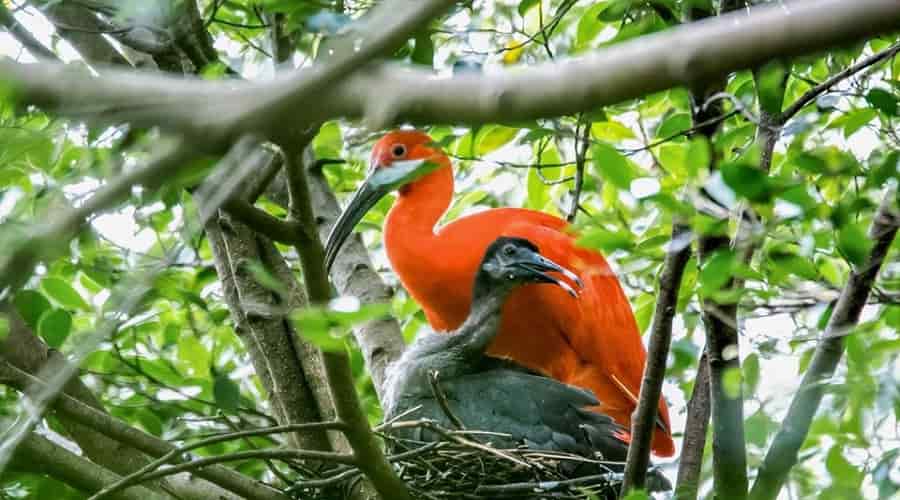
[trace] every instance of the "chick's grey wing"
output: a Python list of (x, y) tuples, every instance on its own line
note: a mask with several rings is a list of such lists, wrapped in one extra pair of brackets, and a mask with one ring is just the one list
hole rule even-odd
[(590, 441), (582, 424), (594, 425), (596, 419), (584, 407), (598, 404), (597, 400), (588, 392), (545, 377), (533, 375), (516, 370), (499, 369), (457, 378), (451, 382), (454, 396), (452, 404), (458, 416), (468, 428), (510, 434), (516, 443), (525, 443), (529, 448), (562, 451), (590, 455), (592, 451)]

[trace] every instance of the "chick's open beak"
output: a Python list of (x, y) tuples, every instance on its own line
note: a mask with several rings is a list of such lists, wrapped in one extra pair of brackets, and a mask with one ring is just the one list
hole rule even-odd
[(573, 287), (563, 280), (547, 274), (551, 272), (559, 273), (573, 282), (580, 290), (584, 285), (576, 274), (541, 255), (534, 252), (527, 252), (514, 265), (529, 272), (540, 282), (555, 284), (564, 290), (573, 297), (578, 297), (578, 292)]

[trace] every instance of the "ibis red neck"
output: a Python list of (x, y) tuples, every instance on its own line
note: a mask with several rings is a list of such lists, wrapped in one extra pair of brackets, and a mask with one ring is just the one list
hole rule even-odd
[(412, 249), (435, 238), (434, 229), (440, 219), (450, 206), (454, 190), (453, 173), (447, 157), (441, 157), (442, 166), (424, 177), (401, 188), (397, 198), (387, 217), (385, 229), (385, 241), (389, 255), (393, 262), (392, 248), (408, 247)]

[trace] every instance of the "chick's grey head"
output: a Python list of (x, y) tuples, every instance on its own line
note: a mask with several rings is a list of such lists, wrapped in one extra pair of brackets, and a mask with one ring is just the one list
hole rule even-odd
[(531, 283), (549, 283), (558, 285), (573, 296), (577, 295), (574, 289), (566, 282), (547, 273), (558, 273), (568, 278), (580, 287), (582, 283), (575, 274), (541, 255), (539, 248), (529, 240), (515, 237), (500, 237), (487, 248), (476, 277), (474, 297), (478, 297), (499, 289), (510, 289), (516, 286)]

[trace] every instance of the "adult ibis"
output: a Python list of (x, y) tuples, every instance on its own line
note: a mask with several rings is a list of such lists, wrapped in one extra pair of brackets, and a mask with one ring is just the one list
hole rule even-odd
[[(616, 276), (600, 253), (576, 246), (576, 238), (563, 219), (541, 212), (514, 208), (491, 209), (460, 218), (438, 227), (438, 222), (451, 203), (454, 187), (451, 161), (427, 134), (412, 130), (397, 130), (384, 135), (372, 149), (369, 173), (333, 227), (326, 246), (326, 264), (329, 268), (343, 243), (366, 212), (391, 190), (400, 192), (386, 220), (383, 233), (387, 255), (402, 284), (423, 309), (431, 327), (445, 332), (459, 328), (468, 316), (472, 302), (472, 282), (487, 247), (500, 236), (522, 237), (538, 245), (545, 256), (576, 273), (585, 285), (577, 300), (559, 287), (524, 286), (513, 292), (503, 307), (499, 334), (489, 347), (488, 355), (508, 359), (562, 382), (591, 390), (600, 402), (595, 409), (630, 429), (631, 415), (636, 406), (646, 355), (632, 310)], [(674, 455), (667, 405), (661, 397), (652, 449), (657, 456)]]

